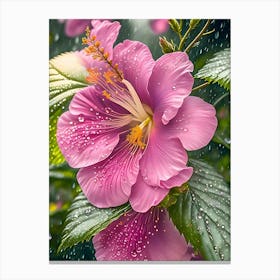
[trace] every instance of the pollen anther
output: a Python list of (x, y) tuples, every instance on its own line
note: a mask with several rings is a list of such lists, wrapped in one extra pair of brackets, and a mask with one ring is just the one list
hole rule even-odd
[(127, 135), (126, 140), (131, 144), (135, 146), (137, 146), (143, 149), (147, 146), (146, 145), (143, 141), (144, 136), (143, 133), (143, 129), (151, 122), (151, 118), (149, 117), (148, 117), (140, 124), (132, 128), (129, 134)]
[(89, 46), (84, 49), (87, 55), (91, 55), (93, 59), (106, 62), (117, 75), (120, 82), (123, 78), (123, 74), (118, 68), (117, 64), (114, 66), (111, 59), (109, 59), (110, 55), (109, 53), (105, 51), (104, 47), (101, 46), (101, 42), (97, 40), (95, 39), (97, 39), (96, 35), (94, 35), (90, 36), (90, 30), (88, 26), (86, 29), (86, 37), (82, 38), (82, 44), (88, 45)]
[(87, 70), (89, 74), (90, 75), (86, 77), (86, 81), (90, 83), (96, 84), (98, 82), (99, 76), (100, 75), (97, 69), (96, 68), (94, 69), (89, 69)]
[(89, 43), (88, 39), (84, 37), (82, 39), (82, 44), (86, 45), (87, 44)]
[(110, 99), (111, 96), (110, 93), (108, 93), (105, 89), (102, 93), (102, 94), (105, 98)]
[(114, 79), (116, 79), (116, 74), (113, 72), (109, 70), (110, 71), (106, 71), (103, 75), (106, 80), (106, 82), (113, 85), (114, 83)]
[(143, 135), (142, 128), (141, 130), (140, 126), (136, 126), (132, 128), (130, 133), (128, 134), (126, 138), (129, 143), (136, 146), (141, 147), (139, 148), (144, 149), (146, 145), (146, 144), (142, 142)]
[(88, 25), (86, 28), (86, 37), (89, 37), (90, 33), (90, 29)]
[(100, 46), (100, 42), (98, 41), (97, 41), (93, 44), (98, 48)]

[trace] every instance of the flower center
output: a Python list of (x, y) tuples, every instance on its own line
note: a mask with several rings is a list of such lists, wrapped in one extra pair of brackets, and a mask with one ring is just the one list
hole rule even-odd
[(130, 132), (127, 136), (126, 138), (129, 143), (142, 149), (144, 149), (146, 145), (147, 138), (149, 133), (144, 133), (143, 135), (143, 131), (145, 127), (146, 129), (145, 131), (148, 132), (149, 129), (146, 128), (151, 125), (151, 121), (152, 121), (151, 117), (149, 116), (139, 125), (136, 126), (132, 128)]

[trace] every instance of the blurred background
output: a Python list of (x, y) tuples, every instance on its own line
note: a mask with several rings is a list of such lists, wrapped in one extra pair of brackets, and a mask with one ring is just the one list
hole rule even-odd
[[(59, 253), (57, 251), (62, 235), (63, 225), (68, 209), (74, 197), (80, 192), (80, 188), (77, 183), (76, 178), (77, 170), (70, 168), (66, 162), (57, 166), (50, 165), (49, 178), (49, 258), (51, 260), (95, 260), (94, 253), (94, 249), (91, 241), (82, 243)], [(214, 105), (217, 111), (218, 127), (215, 136), (208, 146), (193, 152), (188, 152), (190, 157), (204, 160), (210, 164), (230, 183), (230, 93), (217, 84), (209, 84), (209, 85), (191, 94), (197, 96)], [(159, 36), (165, 36), (169, 41), (172, 40), (178, 45), (179, 41), (178, 35), (170, 29), (166, 20), (127, 20), (115, 19), (121, 23), (121, 29), (116, 44), (126, 39), (140, 41), (146, 44), (150, 49), (154, 59), (158, 58), (163, 54), (159, 45)], [(82, 50), (81, 38), (85, 36), (83, 31), (87, 25), (90, 26), (90, 20), (80, 20), (73, 23), (68, 20), (58, 20), (54, 19), (49, 21), (49, 55), (50, 59), (64, 52)], [(212, 20), (208, 28), (209, 31), (216, 29), (210, 34), (202, 37), (197, 45), (190, 50), (189, 55), (190, 59), (194, 64), (194, 74), (217, 52), (226, 48), (230, 48), (230, 20)], [(201, 20), (187, 41), (186, 46), (194, 38), (204, 25), (207, 20)], [(183, 19), (183, 35), (189, 24), (189, 20)], [(194, 87), (204, 83), (204, 81), (199, 79), (195, 79)], [(68, 110), (66, 105), (63, 110)]]

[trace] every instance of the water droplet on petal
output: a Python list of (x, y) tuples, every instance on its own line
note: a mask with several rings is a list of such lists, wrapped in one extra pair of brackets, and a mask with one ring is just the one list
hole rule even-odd
[(142, 248), (139, 246), (136, 250), (137, 253), (141, 253), (142, 252)]
[(83, 115), (79, 115), (78, 120), (80, 122), (84, 122), (84, 116)]
[(137, 254), (135, 250), (131, 252), (131, 256), (134, 258), (137, 257)]

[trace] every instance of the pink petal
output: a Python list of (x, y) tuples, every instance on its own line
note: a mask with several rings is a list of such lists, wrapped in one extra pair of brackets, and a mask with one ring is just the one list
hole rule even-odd
[(159, 34), (164, 33), (168, 31), (169, 27), (168, 19), (156, 19), (154, 20), (150, 20), (150, 25), (152, 30), (154, 34), (158, 35)]
[(93, 28), (91, 31), (90, 36), (96, 35), (96, 41), (98, 41), (101, 43), (101, 47), (103, 47), (105, 51), (109, 53), (109, 59), (112, 59), (113, 55), (113, 45), (117, 38), (121, 27), (120, 23), (116, 21), (112, 22), (111, 22), (107, 20), (92, 20), (91, 24), (92, 24)]
[(89, 26), (91, 21), (90, 19), (67, 19), (65, 25), (65, 34), (69, 37), (75, 37), (85, 32), (87, 26)]
[(119, 69), (123, 72), (125, 79), (131, 83), (138, 94), (143, 103), (150, 104), (150, 99), (149, 94), (147, 89), (148, 81), (152, 72), (153, 67), (155, 63), (149, 49), (145, 44), (135, 41), (124, 40), (126, 41), (117, 45), (114, 49), (114, 63), (117, 63), (119, 65)]
[(151, 132), (148, 144), (143, 156), (140, 162), (140, 168), (145, 182), (150, 185), (155, 186), (160, 186), (161, 181), (166, 181), (175, 176), (182, 170), (185, 169), (187, 161), (187, 155), (182, 145), (179, 140), (175, 138), (171, 138), (168, 132), (162, 124), (158, 127), (154, 127)]
[(112, 151), (119, 141), (120, 128), (126, 125), (130, 122), (130, 118), (119, 114), (119, 118), (113, 116), (115, 108), (110, 105), (107, 100), (102, 101), (102, 99), (94, 87), (87, 87), (75, 95), (72, 100), (69, 107), (70, 111), (66, 112), (59, 118), (57, 128), (57, 141), (61, 151), (70, 166), (77, 168), (89, 166), (103, 160), (110, 155)]
[(166, 54), (160, 57), (156, 62), (148, 84), (148, 90), (151, 96), (154, 112), (154, 118), (156, 121), (161, 120), (163, 124), (166, 124), (176, 115), (184, 100), (191, 92), (194, 80), (190, 72), (193, 72), (193, 65), (186, 53), (180, 52), (173, 52), (175, 53)]
[(217, 126), (217, 121), (215, 108), (211, 105), (201, 99), (197, 97), (189, 96), (191, 97), (186, 98), (182, 106), (179, 110), (176, 116), (168, 125), (168, 129), (172, 135), (177, 136), (181, 141), (183, 145), (186, 150), (196, 150), (201, 148), (205, 146), (209, 143), (213, 136), (216, 130)]
[[(120, 106), (106, 98), (102, 94), (102, 90), (103, 89), (99, 90), (98, 86), (90, 86), (83, 89), (76, 94), (72, 100), (69, 107), (69, 111), (74, 115), (84, 114), (84, 115), (92, 118), (93, 117), (98, 120), (102, 121), (102, 114), (106, 120), (105, 115), (111, 117), (111, 119), (127, 115), (129, 114), (124, 108)], [(108, 124), (108, 122), (105, 123)]]
[(160, 186), (152, 186), (145, 183), (141, 174), (139, 174), (137, 180), (135, 184), (132, 188), (131, 194), (129, 198), (130, 203), (132, 207), (135, 211), (143, 213), (147, 211), (153, 206), (157, 206), (164, 198), (168, 193), (170, 188), (177, 187), (175, 186), (180, 186), (184, 183), (188, 181), (192, 175), (193, 171), (193, 167), (185, 167), (179, 174), (173, 177), (166, 181), (161, 181)]
[(131, 192), (131, 187), (136, 181), (139, 170), (139, 161), (141, 157), (141, 153), (132, 154), (131, 150), (127, 147), (125, 142), (122, 144), (117, 146), (111, 156), (103, 161), (91, 166), (80, 169), (77, 175), (77, 179), (84, 193), (90, 202), (94, 205), (102, 208), (118, 206), (128, 201), (128, 198)]
[(170, 178), (169, 180), (165, 181), (161, 181), (161, 186), (167, 189), (173, 188), (174, 187), (178, 187), (182, 185), (184, 183), (188, 181), (191, 177), (193, 173), (193, 168), (191, 167), (184, 167), (186, 168), (181, 171), (180, 171), (178, 175), (175, 176)]
[(153, 208), (148, 212), (143, 214), (132, 211), (129, 212), (112, 223), (104, 230), (99, 233), (93, 238), (93, 242), (96, 253), (95, 255), (98, 261), (141, 261), (145, 260), (156, 261), (174, 261), (191, 260), (193, 253), (191, 246), (187, 244), (184, 238), (182, 237), (169, 218), (168, 212), (165, 209)]
[(155, 206), (159, 204), (167, 194), (168, 194), (169, 190), (156, 186), (151, 186), (144, 182), (143, 178), (141, 174), (139, 174), (136, 182), (132, 189), (131, 196), (130, 194), (129, 200), (132, 207), (135, 211), (143, 213), (148, 211), (152, 206)]
[(58, 120), (57, 133), (57, 140), (60, 150), (71, 167), (78, 168), (91, 165), (103, 160), (110, 155), (113, 149), (119, 141), (119, 133), (116, 131), (109, 133), (104, 132), (100, 135), (97, 134), (99, 130), (96, 123), (90, 119), (86, 118), (82, 115), (73, 115), (69, 112), (65, 112)]

